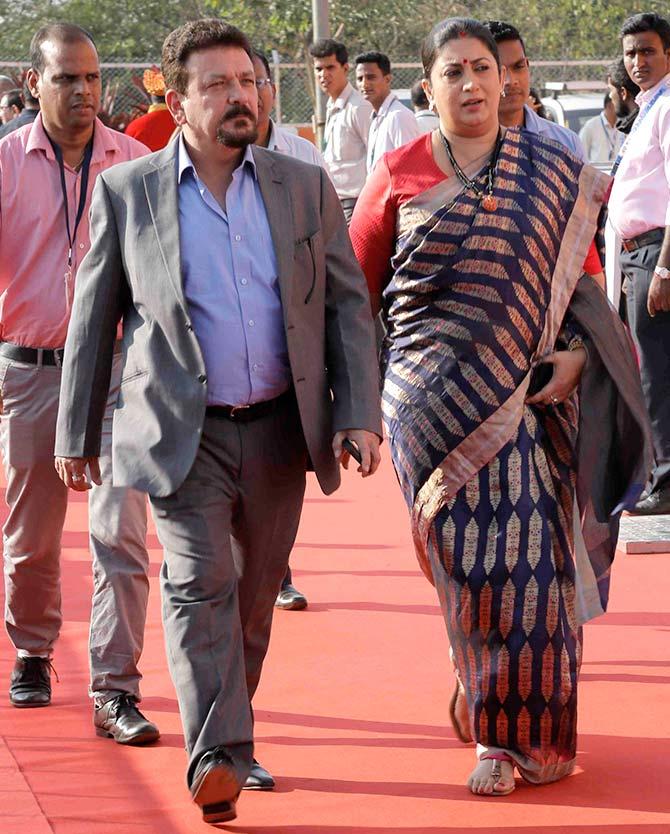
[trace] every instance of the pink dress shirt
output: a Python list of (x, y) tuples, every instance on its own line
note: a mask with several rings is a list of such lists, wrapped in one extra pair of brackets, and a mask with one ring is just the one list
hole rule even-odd
[[(9, 134), (0, 143), (0, 340), (27, 347), (62, 348), (66, 339), (77, 269), (90, 246), (88, 217), (92, 190), (98, 173), (118, 163), (147, 155), (148, 149), (138, 141), (109, 129), (96, 119), (86, 204), (73, 246), (71, 275), (67, 274), (68, 248), (59, 167), (39, 115), (32, 124)], [(73, 232), (80, 194), (81, 175), (66, 165), (65, 175), (69, 204), (70, 228)]]
[(648, 102), (652, 100), (662, 86), (666, 88), (626, 144), (621, 163), (615, 177), (608, 204), (610, 222), (621, 239), (630, 239), (653, 229), (670, 226), (670, 73), (652, 89), (637, 94), (636, 101), (640, 108), (640, 119)]

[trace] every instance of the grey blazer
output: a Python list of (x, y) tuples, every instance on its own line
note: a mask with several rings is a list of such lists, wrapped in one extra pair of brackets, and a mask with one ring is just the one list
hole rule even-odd
[[(74, 303), (65, 350), (55, 455), (78, 457), (98, 456), (117, 324), (123, 322), (123, 375), (113, 423), (113, 483), (133, 487), (155, 496), (168, 496), (182, 484), (195, 459), (205, 414), (207, 388), (204, 362), (183, 291), (180, 257), (177, 172), (178, 144), (175, 140), (166, 149), (105, 171), (96, 181), (90, 212), (91, 246), (78, 271)], [(275, 248), (288, 351), (302, 425), (311, 461), (325, 494), (337, 489), (341, 477), (331, 451), (332, 434), (340, 429), (357, 428), (381, 434), (379, 391), (373, 326), (365, 280), (355, 258), (336, 193), (323, 169), (260, 148), (252, 149)]]

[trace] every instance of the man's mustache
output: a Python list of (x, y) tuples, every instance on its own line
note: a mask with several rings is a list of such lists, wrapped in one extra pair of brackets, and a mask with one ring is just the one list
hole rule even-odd
[(222, 121), (227, 121), (227, 120), (241, 116), (245, 116), (249, 118), (253, 121), (255, 121), (256, 117), (252, 111), (248, 108), (242, 105), (235, 105), (227, 112), (225, 114)]

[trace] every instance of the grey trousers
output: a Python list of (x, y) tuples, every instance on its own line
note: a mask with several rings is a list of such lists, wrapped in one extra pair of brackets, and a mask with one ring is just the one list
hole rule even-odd
[[(60, 551), (69, 493), (55, 472), (53, 455), (61, 370), (57, 367), (19, 363), (0, 357), (0, 392), (3, 404), (0, 419), (0, 445), (7, 482), (6, 500), (10, 511), (3, 529), (5, 590), (6, 594), (5, 619), (8, 635), (20, 656), (51, 656), (61, 625)], [(121, 355), (115, 356), (100, 460), (104, 484), (89, 491), (89, 535), (94, 581), (90, 633), (90, 693), (104, 698), (123, 691), (140, 698), (138, 661), (142, 650), (148, 593), (148, 557), (146, 549), (146, 498), (136, 491), (111, 486), (111, 428), (121, 371)]]
[(657, 313), (652, 319), (647, 310), (647, 297), (654, 269), (658, 260), (661, 246), (660, 242), (644, 246), (632, 252), (622, 251), (620, 263), (622, 271), (628, 280), (626, 294), (627, 318), (639, 354), (642, 388), (651, 423), (655, 460), (655, 465), (651, 478), (651, 491), (658, 491), (670, 488), (670, 312)]
[(248, 775), (253, 755), (253, 721), (250, 703), (258, 684), (269, 641), (275, 599), (284, 576), (299, 524), (305, 488), (307, 453), (294, 397), (285, 398), (275, 413), (244, 424), (206, 415), (200, 446), (192, 468), (184, 483), (170, 497), (150, 498), (158, 535), (165, 552), (161, 578), (164, 629), (169, 666), (178, 699), (189, 760), (187, 779), (189, 785), (199, 759), (205, 751), (223, 744), (233, 757), (240, 785)]

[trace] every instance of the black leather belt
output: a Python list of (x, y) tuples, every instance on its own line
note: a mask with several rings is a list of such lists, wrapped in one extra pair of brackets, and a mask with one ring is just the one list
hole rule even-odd
[(14, 361), (29, 364), (61, 367), (63, 362), (64, 349), (48, 349), (24, 347), (5, 342), (0, 342), (0, 355)]
[(631, 239), (625, 240), (622, 241), (622, 247), (627, 252), (631, 252), (648, 245), (660, 242), (663, 240), (665, 232), (664, 228), (657, 228), (641, 234)]
[(206, 407), (206, 416), (218, 419), (225, 419), (240, 422), (249, 422), (271, 414), (287, 400), (294, 395), (292, 388), (277, 397), (273, 399), (247, 405), (238, 406), (222, 405), (211, 405)]

